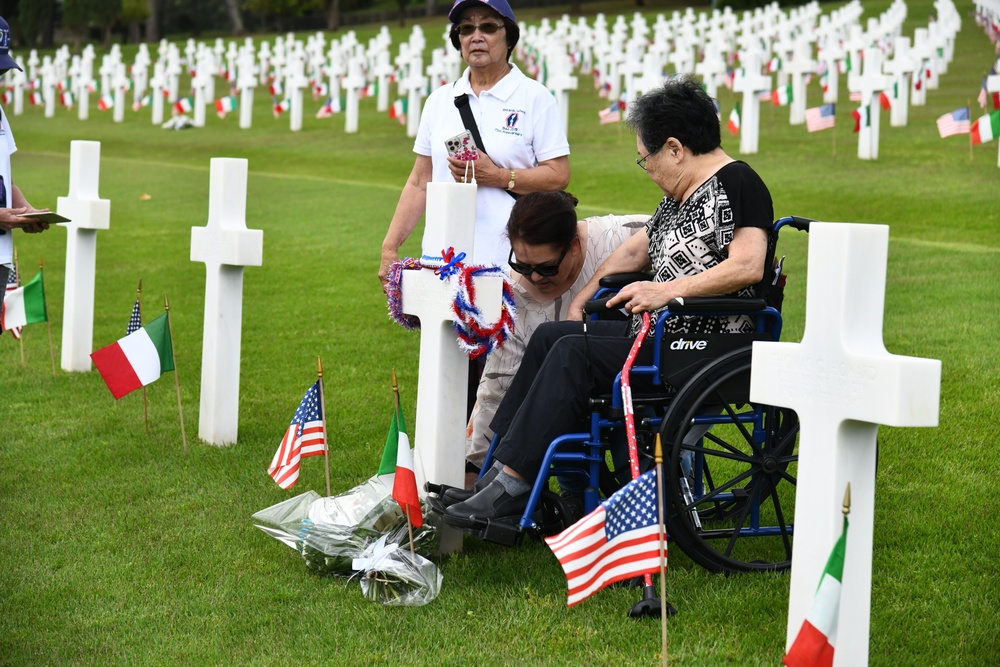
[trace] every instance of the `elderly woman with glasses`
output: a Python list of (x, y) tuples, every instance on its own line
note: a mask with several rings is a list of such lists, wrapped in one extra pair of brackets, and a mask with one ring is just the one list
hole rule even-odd
[[(471, 527), (479, 520), (521, 516), (548, 444), (557, 436), (577, 429), (586, 418), (588, 396), (608, 389), (630, 350), (642, 311), (655, 316), (673, 298), (699, 296), (751, 296), (764, 274), (768, 231), (774, 218), (770, 193), (760, 177), (745, 163), (731, 159), (721, 148), (720, 125), (714, 103), (694, 80), (683, 78), (668, 81), (660, 88), (648, 92), (631, 105), (627, 121), (636, 133), (637, 162), (665, 195), (644, 230), (631, 237), (601, 265), (570, 305), (570, 317), (582, 320), (582, 308), (603, 275), (638, 271), (652, 267), (654, 281), (628, 284), (607, 306), (633, 313), (632, 322), (591, 322), (584, 335), (581, 322), (559, 322), (541, 325), (530, 340), (520, 366), (490, 426), (503, 437), (495, 453), (496, 465), (482, 477), (470, 499), (448, 506), (444, 518), (450, 525)], [(691, 335), (752, 330), (752, 323), (741, 317), (689, 317), (670, 320), (667, 330)], [(645, 345), (636, 363), (650, 363), (651, 345)]]
[[(403, 190), (382, 245), (379, 278), (385, 283), (390, 265), (398, 259), (398, 251), (425, 212), (427, 183), (431, 181), (462, 181), (473, 165), (478, 187), (474, 264), (504, 264), (510, 247), (503, 231), (516, 196), (531, 192), (559, 190), (568, 184), (570, 175), (568, 139), (554, 98), (544, 86), (526, 76), (508, 60), (519, 38), (519, 29), (507, 0), (457, 0), (448, 14), (452, 24), (450, 39), (469, 66), (460, 79), (433, 92), (425, 103), (414, 148), (417, 157)], [(457, 104), (466, 104), (483, 142), (478, 158), (472, 165), (448, 155), (445, 141), (467, 130)]]

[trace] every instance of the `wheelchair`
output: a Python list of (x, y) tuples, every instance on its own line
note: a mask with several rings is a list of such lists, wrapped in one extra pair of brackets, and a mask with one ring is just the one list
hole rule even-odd
[[(799, 420), (791, 409), (754, 403), (749, 397), (752, 342), (779, 340), (782, 323), (780, 311), (784, 285), (783, 260), (775, 261), (778, 232), (785, 226), (807, 232), (811, 219), (788, 217), (776, 221), (769, 232), (764, 274), (753, 299), (706, 297), (671, 300), (644, 344), (653, 345), (651, 365), (631, 367), (631, 377), (643, 377), (648, 388), (632, 394), (631, 404), (640, 418), (634, 429), (641, 471), (653, 467), (653, 446), (658, 433), (663, 447), (665, 522), (670, 540), (694, 562), (712, 572), (786, 571), (791, 563)], [(628, 464), (622, 465), (619, 443), (628, 418), (622, 395), (623, 376), (619, 373), (609, 394), (590, 399), (589, 430), (559, 436), (550, 443), (520, 522), (489, 520), (462, 531), (474, 537), (510, 546), (519, 546), (525, 534), (539, 537), (557, 534), (570, 525), (571, 517), (563, 500), (549, 488), (550, 477), (576, 480), (584, 486), (584, 511), (589, 512), (633, 477)], [(679, 336), (664, 331), (669, 318), (688, 316), (727, 316), (749, 314), (755, 322), (754, 332)], [(608, 294), (638, 279), (636, 274), (605, 277), (595, 298), (607, 300)], [(428, 483), (430, 509), (443, 513), (444, 509), (434, 498), (446, 487)], [(495, 437), (481, 470), (489, 470), (499, 437)]]

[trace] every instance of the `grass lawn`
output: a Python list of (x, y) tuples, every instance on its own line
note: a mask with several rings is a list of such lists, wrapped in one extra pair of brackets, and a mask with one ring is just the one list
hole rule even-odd
[[(111, 228), (98, 234), (94, 346), (122, 337), (140, 277), (146, 321), (159, 314), (164, 292), (169, 295), (189, 452), (183, 457), (172, 376), (148, 386), (149, 434), (145, 432), (141, 391), (115, 402), (97, 373), (52, 373), (45, 325), (26, 329), (23, 352), (9, 336), (0, 337), (0, 561), (0, 665), (278, 665), (403, 664), (426, 665), (640, 665), (659, 661), (659, 623), (629, 621), (624, 613), (638, 599), (636, 590), (610, 589), (569, 610), (563, 573), (546, 546), (531, 541), (515, 550), (467, 539), (464, 552), (441, 560), (444, 584), (439, 599), (422, 608), (386, 608), (364, 601), (356, 583), (311, 575), (298, 554), (254, 529), (249, 515), (308, 489), (324, 491), (323, 465), (317, 458), (304, 461), (298, 487), (282, 492), (264, 472), (303, 392), (314, 381), (316, 355), (324, 359), (333, 491), (344, 491), (376, 472), (391, 411), (390, 370), (396, 368), (409, 423), (415, 403), (418, 336), (390, 322), (376, 274), (381, 240), (414, 157), (403, 127), (362, 100), (359, 134), (344, 135), (341, 115), (317, 121), (308, 109), (301, 133), (288, 132), (287, 116), (274, 121), (259, 90), (252, 130), (239, 130), (237, 113), (219, 121), (211, 112), (205, 129), (174, 132), (152, 127), (148, 111), (128, 112), (122, 125), (93, 108), (87, 122), (61, 109), (53, 120), (33, 106), (11, 121), (20, 149), (13, 160), (16, 181), (36, 207), (52, 206), (68, 191), (69, 143), (76, 138), (102, 142), (100, 194), (112, 202)], [(999, 297), (995, 286), (1000, 258), (1000, 174), (995, 143), (968, 149), (967, 137), (938, 138), (934, 119), (974, 100), (994, 55), (986, 36), (965, 16), (952, 64), (924, 107), (911, 107), (908, 128), (893, 128), (883, 113), (879, 160), (859, 161), (845, 89), (841, 91), (836, 130), (813, 134), (787, 123), (787, 108), (762, 107), (759, 155), (743, 156), (769, 183), (777, 214), (891, 225), (884, 335), (889, 352), (943, 360), (940, 427), (932, 429), (881, 428), (875, 527), (871, 639), (871, 665), (992, 665), (1000, 654), (996, 553), (1000, 538), (992, 489), (999, 468), (990, 448), (1000, 441)], [(190, 228), (207, 222), (210, 157), (248, 158), (247, 227), (264, 230), (264, 266), (245, 269), (239, 443), (215, 448), (197, 441), (205, 270), (190, 260)], [(777, 665), (783, 652), (788, 575), (760, 574), (729, 577), (708, 574), (675, 547), (671, 551), (667, 598), (681, 611), (670, 623), (669, 651), (672, 665)], [(652, 212), (658, 189), (634, 166), (634, 138), (616, 126), (598, 126), (596, 112), (606, 105), (583, 78), (571, 98), (572, 192), (581, 199), (581, 214)], [(42, 256), (58, 364), (65, 271), (65, 231), (56, 228), (38, 236), (16, 235), (22, 273), (28, 279)], [(788, 256), (785, 340), (798, 340), (803, 328), (807, 237), (789, 231), (780, 250)], [(911, 2), (905, 35), (926, 24), (932, 3)], [(878, 15), (889, 3), (871, 2), (863, 19)], [(738, 157), (738, 140), (725, 133), (724, 148)], [(816, 82), (809, 87), (809, 107), (820, 103)], [(723, 119), (734, 100), (722, 90)], [(419, 233), (403, 249), (418, 254)], [(442, 26), (426, 23), (430, 42)], [(537, 21), (542, 9), (518, 13)]]

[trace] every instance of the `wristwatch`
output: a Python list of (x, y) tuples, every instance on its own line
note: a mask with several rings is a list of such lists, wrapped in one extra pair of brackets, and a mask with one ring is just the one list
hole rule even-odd
[(516, 185), (516, 173), (514, 169), (510, 169), (510, 178), (506, 188), (508, 190), (513, 190)]

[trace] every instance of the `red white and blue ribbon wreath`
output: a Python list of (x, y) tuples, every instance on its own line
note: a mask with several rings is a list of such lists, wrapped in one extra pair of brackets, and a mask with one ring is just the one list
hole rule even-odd
[[(455, 317), (454, 325), (459, 346), (471, 358), (487, 357), (493, 350), (502, 347), (514, 332), (513, 314), (515, 310), (512, 284), (506, 273), (496, 265), (468, 266), (464, 264), (465, 253), (456, 253), (454, 248), (447, 248), (439, 258), (426, 257), (421, 259), (407, 258), (393, 263), (390, 267), (385, 289), (390, 317), (403, 327), (410, 330), (419, 328), (419, 318), (402, 313), (401, 283), (403, 270), (431, 268), (442, 281), (454, 276), (456, 286), (451, 309)], [(476, 303), (475, 277), (500, 276), (503, 280), (501, 312), (498, 320), (494, 322), (486, 321)]]

